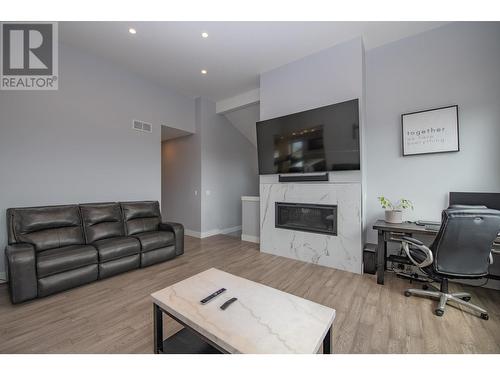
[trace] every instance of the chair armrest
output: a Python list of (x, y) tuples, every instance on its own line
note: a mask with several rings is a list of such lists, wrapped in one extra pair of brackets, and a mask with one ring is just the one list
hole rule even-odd
[(163, 222), (165, 223), (160, 223), (159, 230), (165, 231), (169, 231), (174, 233), (175, 243), (175, 249), (176, 255), (180, 255), (184, 253), (184, 229), (183, 225), (179, 223), (169, 222)]
[[(420, 241), (410, 237), (402, 237), (401, 241), (403, 249), (408, 257), (414, 264), (420, 268), (426, 267), (433, 263), (433, 255), (431, 250)], [(423, 252), (427, 256), (423, 261), (419, 263), (412, 255), (410, 250), (410, 246), (417, 248)]]
[(32, 299), (37, 297), (37, 285), (35, 249), (33, 245), (25, 243), (21, 243), (17, 244), (8, 245), (5, 250), (9, 280), (9, 286), (11, 299), (12, 303), (17, 303)]
[(402, 239), (403, 240), (417, 246), (421, 246), (425, 244), (424, 243), (412, 237), (403, 236)]

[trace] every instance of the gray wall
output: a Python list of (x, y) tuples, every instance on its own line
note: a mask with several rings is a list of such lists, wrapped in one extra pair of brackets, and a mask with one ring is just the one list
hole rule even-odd
[(255, 146), (253, 147), (257, 147), (256, 130), (256, 124), (259, 120), (260, 114), (260, 104), (261, 103), (257, 102), (241, 108), (224, 113), (224, 116)]
[(187, 231), (201, 232), (201, 137), (200, 100), (198, 97), (195, 101), (195, 131), (192, 135), (176, 138), (162, 142), (162, 182), (161, 186), (162, 194), (162, 215), (165, 220), (182, 223)]
[[(9, 207), (99, 201), (146, 199), (160, 200), (161, 153), (160, 130), (159, 124), (164, 123), (193, 132), (195, 122), (194, 99), (177, 94), (119, 69), (114, 65), (80, 52), (72, 47), (61, 45), (59, 49), (60, 89), (54, 92), (0, 91), (0, 174), (2, 182), (0, 188), (0, 272), (4, 272), (4, 258), (3, 253), (6, 242), (5, 209)], [(132, 131), (132, 119), (140, 119), (153, 123), (153, 134)]]
[[(241, 225), (241, 195), (258, 195), (257, 151), (253, 144), (222, 115), (215, 114), (215, 103), (199, 97), (196, 101), (196, 134), (163, 142), (162, 204), (164, 217), (168, 220), (178, 221), (184, 224), (186, 229), (204, 234)], [(196, 189), (199, 195), (193, 194)]]
[[(367, 156), (367, 227), (371, 228), (374, 221), (384, 215), (376, 198), (381, 195), (396, 199), (404, 197), (414, 201), (416, 210), (408, 212), (406, 219), (440, 220), (440, 211), (448, 205), (448, 191), (500, 191), (500, 23), (455, 23), (366, 52), (367, 100), (366, 152)], [(454, 153), (401, 157), (401, 126), (400, 117), (402, 113), (443, 106), (457, 103), (459, 110), (460, 152)], [(376, 233), (368, 228), (368, 240), (376, 242)]]
[(192, 135), (185, 136), (162, 142), (162, 215), (165, 220), (182, 223), (187, 230), (201, 232), (201, 202), (200, 198), (201, 180), (201, 158), (200, 154), (201, 148), (199, 132)]
[[(258, 195), (257, 151), (254, 145), (223, 116), (216, 114), (216, 108), (215, 103), (204, 99), (200, 99), (201, 133), (202, 190), (203, 194), (201, 206), (202, 218), (201, 224), (202, 232), (230, 228), (241, 225), (241, 195)], [(210, 196), (205, 193), (210, 190)]]
[(343, 43), (262, 74), (260, 78), (260, 120), (264, 120), (322, 106), (357, 98), (362, 99), (363, 80), (362, 69), (362, 61), (363, 47), (361, 38), (357, 38), (351, 41)]

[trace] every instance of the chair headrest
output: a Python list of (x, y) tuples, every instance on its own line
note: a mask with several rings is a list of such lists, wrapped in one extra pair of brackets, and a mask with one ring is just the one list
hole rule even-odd
[(462, 210), (469, 209), (487, 209), (487, 207), (483, 205), (464, 205), (454, 204), (456, 205), (451, 205), (447, 208), (450, 209), (458, 209)]

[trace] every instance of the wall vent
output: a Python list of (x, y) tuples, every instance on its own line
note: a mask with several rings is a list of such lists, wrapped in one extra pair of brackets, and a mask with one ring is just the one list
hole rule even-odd
[(136, 120), (133, 120), (133, 124), (132, 128), (135, 130), (140, 131), (152, 133), (152, 124)]
[(152, 132), (152, 125), (148, 123), (142, 123), (143, 127), (143, 131), (150, 132)]

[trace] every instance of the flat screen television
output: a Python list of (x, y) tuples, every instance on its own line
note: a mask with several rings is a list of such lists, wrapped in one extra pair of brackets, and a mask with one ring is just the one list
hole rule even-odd
[(257, 129), (259, 174), (275, 174), (298, 173), (321, 172), (347, 170), (360, 170), (359, 118), (358, 99), (352, 100), (258, 122)]

